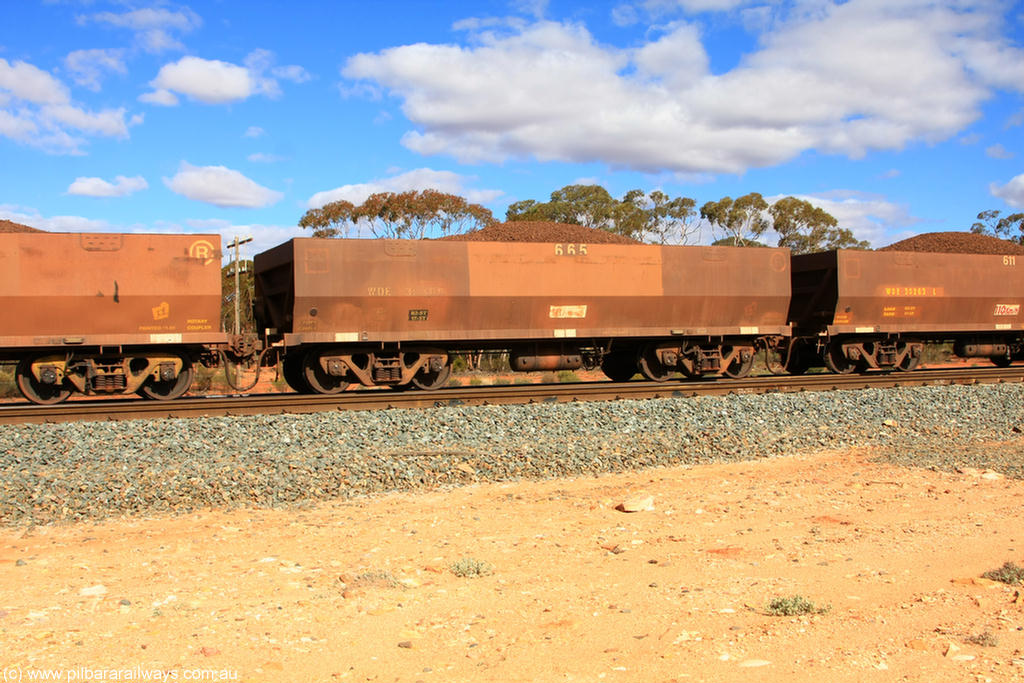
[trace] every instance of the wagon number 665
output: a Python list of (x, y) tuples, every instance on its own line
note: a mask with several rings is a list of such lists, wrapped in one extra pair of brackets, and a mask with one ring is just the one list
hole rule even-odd
[(1016, 266), (1016, 257), (1011, 255), (1003, 255), (1003, 266)]
[(559, 243), (554, 245), (554, 252), (556, 256), (567, 255), (577, 255), (575, 254), (585, 255), (588, 253), (586, 244), (576, 244), (570, 243), (564, 245)]

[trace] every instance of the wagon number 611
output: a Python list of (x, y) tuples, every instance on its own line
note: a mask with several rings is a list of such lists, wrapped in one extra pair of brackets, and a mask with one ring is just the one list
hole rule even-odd
[(1016, 257), (1011, 255), (1003, 255), (1003, 266), (1016, 266)]
[(567, 255), (585, 255), (588, 253), (586, 244), (576, 244), (570, 243), (564, 245), (559, 243), (554, 245), (555, 254), (556, 256)]

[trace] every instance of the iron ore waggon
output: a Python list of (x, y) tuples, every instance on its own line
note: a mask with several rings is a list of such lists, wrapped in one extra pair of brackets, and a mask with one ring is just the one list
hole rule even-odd
[(196, 361), (213, 362), (210, 349), (225, 345), (228, 339), (220, 330), (221, 284), (220, 235), (96, 234), (48, 233), (0, 233), (0, 361), (17, 361), (16, 383), (26, 398), (37, 403), (58, 403), (73, 393), (92, 394), (138, 393), (152, 399), (173, 399), (184, 393), (191, 385)]
[(793, 325), (793, 347), (787, 369), (795, 374), (805, 371), (809, 366), (822, 364), (835, 373), (884, 369), (913, 370), (919, 364), (925, 343), (953, 343), (953, 353), (962, 358), (985, 357), (1003, 367), (1024, 352), (1024, 318), (1020, 317), (1024, 296), (1024, 256), (890, 251), (839, 250), (792, 257), (793, 285), (789, 318)]
[(352, 383), (433, 389), (447, 383), (453, 354), (468, 350), (507, 350), (514, 371), (552, 370), (601, 367), (610, 378), (624, 381), (639, 372), (649, 379), (662, 381), (679, 371), (689, 376), (720, 372), (735, 378), (749, 373), (757, 347), (775, 345), (789, 336), (790, 260), (787, 249), (558, 243), (362, 240), (297, 238), (255, 257), (256, 321), (281, 347), (286, 381), (297, 391), (325, 393), (341, 392)]
[(987, 358), (999, 366), (1024, 356), (1024, 262), (1015, 255), (842, 250), (791, 257), (788, 249), (535, 242), (364, 240), (296, 238), (255, 256), (256, 318), (263, 339), (257, 341), (221, 332), (221, 243), (218, 235), (2, 233), (0, 241), (0, 362), (15, 362), (17, 387), (33, 403), (57, 403), (72, 394), (137, 394), (154, 399), (175, 399), (190, 388), (197, 364), (282, 363), (286, 382), (300, 392), (337, 393), (353, 385), (434, 389), (447, 384), (455, 354), (479, 351), (506, 351), (513, 371), (601, 368), (610, 379), (623, 382), (638, 373), (650, 380), (711, 374), (739, 377), (749, 374), (757, 349), (776, 350), (794, 375), (821, 364), (836, 373), (916, 368), (926, 343), (952, 343), (956, 356)]

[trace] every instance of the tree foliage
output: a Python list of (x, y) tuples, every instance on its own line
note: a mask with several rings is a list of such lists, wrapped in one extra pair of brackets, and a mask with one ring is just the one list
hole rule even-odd
[(610, 195), (606, 189), (598, 185), (569, 185), (551, 193), (550, 201), (542, 203), (532, 199), (515, 202), (508, 207), (506, 214), (506, 221), (546, 221), (581, 225), (586, 227), (614, 232), (619, 203)]
[(837, 219), (822, 209), (796, 197), (786, 197), (775, 202), (769, 210), (772, 220), (772, 229), (779, 234), (778, 246), (790, 248), (793, 254), (811, 253), (816, 251), (838, 249), (842, 248), (865, 249), (869, 248), (869, 242), (856, 239), (849, 229), (839, 227)]
[(632, 212), (633, 222), (624, 224), (629, 225), (633, 231), (628, 235), (645, 242), (665, 244), (687, 244), (699, 231), (699, 224), (694, 220), (697, 216), (696, 200), (686, 197), (672, 197), (658, 190), (645, 194), (640, 190), (632, 190), (624, 196), (622, 203), (635, 207)]
[(978, 220), (971, 226), (971, 233), (984, 234), (1019, 243), (1024, 244), (1024, 213), (1017, 213), (1001, 217), (1001, 210), (988, 210), (980, 212), (977, 216)]
[(725, 238), (731, 238), (733, 245), (738, 246), (748, 241), (755, 241), (769, 229), (770, 223), (766, 213), (768, 204), (759, 193), (750, 193), (736, 199), (726, 196), (716, 202), (707, 202), (700, 209), (700, 216), (710, 223), (713, 229), (723, 233)]
[(711, 246), (727, 246), (756, 247), (765, 248), (769, 245), (759, 241), (748, 239), (741, 239), (738, 244), (733, 236), (727, 236), (717, 239), (712, 242)]
[(622, 199), (616, 199), (601, 185), (569, 185), (551, 193), (549, 201), (523, 200), (509, 205), (506, 215), (506, 221), (546, 221), (579, 225), (603, 230), (646, 242), (685, 244), (697, 229), (692, 220), (696, 217), (695, 200), (683, 197), (673, 198), (657, 189), (649, 194), (637, 189), (627, 192)]
[(490, 210), (480, 205), (470, 203), (462, 197), (433, 190), (374, 193), (359, 205), (343, 200), (328, 203), (322, 207), (308, 210), (299, 221), (299, 227), (312, 229), (313, 237), (346, 237), (354, 226), (364, 226), (375, 238), (404, 239), (423, 239), (430, 228), (435, 228), (441, 236), (457, 234), (494, 223), (494, 217)]
[(734, 200), (728, 196), (714, 202), (707, 202), (701, 207), (700, 216), (710, 223), (714, 232), (722, 236), (713, 244), (739, 246), (764, 246), (763, 239), (772, 231), (778, 235), (778, 247), (786, 247), (796, 254), (843, 248), (866, 249), (870, 247), (867, 241), (858, 240), (849, 229), (839, 227), (837, 219), (824, 210), (806, 201), (791, 196), (780, 199), (770, 205), (759, 193), (750, 193)]
[[(255, 322), (253, 317), (254, 285), (254, 273), (253, 260), (244, 260), (239, 261), (239, 316), (240, 330), (243, 334), (255, 332)], [(235, 263), (222, 267), (222, 296), (221, 319), (222, 329), (230, 333), (234, 330), (235, 308), (235, 278), (234, 273)]]

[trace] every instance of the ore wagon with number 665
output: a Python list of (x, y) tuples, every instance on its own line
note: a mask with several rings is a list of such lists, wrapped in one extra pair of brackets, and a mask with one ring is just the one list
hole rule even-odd
[(453, 355), (470, 351), (507, 350), (513, 371), (564, 370), (600, 367), (612, 380), (625, 380), (637, 373), (659, 382), (678, 372), (694, 377), (720, 373), (734, 378), (749, 374), (756, 349), (776, 345), (789, 336), (790, 260), (788, 249), (562, 243), (417, 241), (297, 238), (255, 256), (256, 321), (283, 359), (284, 376), (291, 387), (301, 392), (336, 393), (351, 385), (436, 388), (448, 382)]

